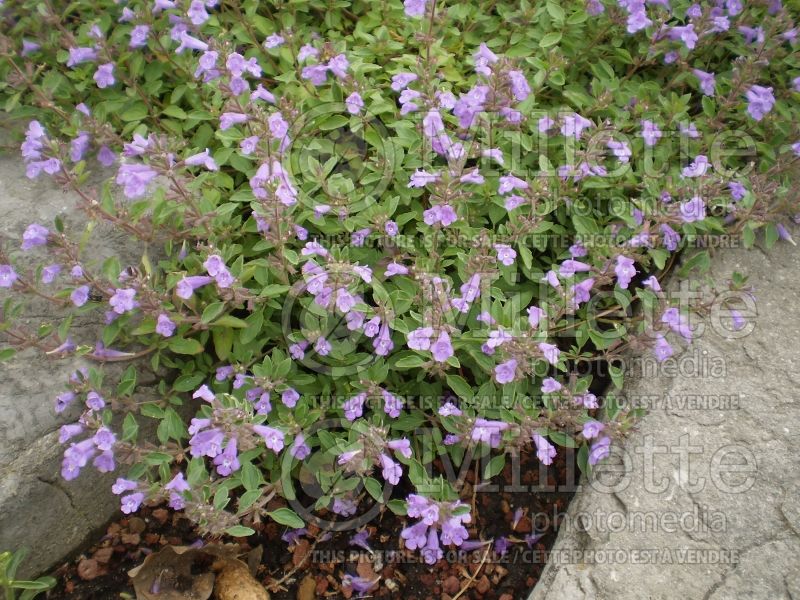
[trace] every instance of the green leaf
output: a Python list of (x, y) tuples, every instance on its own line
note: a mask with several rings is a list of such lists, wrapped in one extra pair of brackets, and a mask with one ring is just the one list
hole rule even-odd
[(540, 40), (539, 45), (542, 48), (547, 48), (555, 45), (559, 43), (562, 38), (562, 32), (549, 32)]
[(143, 103), (137, 103), (130, 108), (122, 112), (119, 116), (119, 118), (127, 122), (136, 121), (140, 121), (148, 116), (148, 111), (146, 107)]
[(278, 523), (284, 525), (294, 528), (302, 528), (305, 524), (302, 518), (299, 517), (295, 511), (284, 507), (268, 513), (266, 514)]
[(446, 380), (449, 388), (461, 398), (465, 400), (471, 400), (473, 397), (473, 391), (471, 387), (461, 376), (448, 374)]
[(332, 115), (319, 124), (319, 129), (323, 131), (328, 131), (341, 128), (349, 123), (349, 119), (343, 115)]
[(564, 9), (557, 3), (552, 1), (547, 1), (546, 8), (551, 17), (556, 21), (560, 22), (564, 22), (565, 13)]
[(247, 322), (231, 315), (224, 315), (212, 323), (212, 327), (226, 327), (230, 328), (243, 329), (248, 327)]
[(183, 120), (187, 118), (187, 114), (184, 110), (177, 106), (173, 105), (168, 105), (162, 112), (162, 114), (168, 116)]
[(229, 528), (224, 531), (228, 534), (233, 537), (248, 537), (255, 534), (255, 530), (251, 528), (244, 526), (240, 525), (236, 525)]
[(210, 323), (222, 313), (225, 309), (225, 303), (221, 302), (216, 302), (211, 304), (210, 304), (205, 308), (201, 317), (201, 322), (205, 324)]
[(490, 479), (501, 472), (505, 465), (505, 454), (501, 454), (492, 458), (486, 465), (483, 475), (484, 479)]
[(195, 339), (175, 338), (170, 341), (168, 346), (171, 351), (180, 354), (194, 355), (202, 353), (204, 349), (203, 345)]

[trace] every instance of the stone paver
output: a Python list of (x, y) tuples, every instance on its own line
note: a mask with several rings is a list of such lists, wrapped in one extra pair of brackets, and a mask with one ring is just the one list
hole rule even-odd
[[(800, 598), (800, 464), (797, 458), (797, 441), (800, 434), (800, 278), (800, 249), (783, 242), (770, 251), (734, 249), (719, 250), (713, 260), (711, 277), (720, 282), (736, 271), (747, 274), (755, 293), (755, 328), (746, 336), (731, 340), (708, 329), (677, 358), (677, 364), (695, 362), (694, 372), (686, 365), (683, 377), (661, 372), (652, 377), (635, 377), (625, 386), (627, 400), (658, 399), (616, 456), (579, 492), (570, 506), (551, 558), (529, 600), (664, 600), (693, 599), (716, 600), (775, 600)], [(687, 515), (697, 515), (693, 523)]]
[[(60, 416), (53, 411), (54, 396), (62, 391), (69, 374), (85, 363), (75, 358), (55, 360), (44, 357), (38, 351), (26, 350), (0, 366), (0, 550), (28, 547), (31, 551), (21, 571), (24, 575), (44, 571), (81, 545), (118, 510), (117, 498), (108, 492), (114, 474), (103, 476), (90, 468), (85, 469), (78, 481), (66, 482), (60, 478), (60, 465), (63, 448), (58, 442), (58, 429), (62, 424), (75, 421), (81, 410), (77, 405)], [(31, 181), (24, 176), (24, 165), (18, 157), (0, 153), (0, 239), (8, 251), (17, 248), (24, 228), (33, 221), (51, 228), (55, 215), (63, 215), (81, 231), (81, 219), (74, 209), (76, 195), (63, 192), (47, 178)], [(89, 252), (94, 257), (107, 256), (125, 246), (121, 236), (100, 230), (93, 236)], [(23, 321), (29, 324), (58, 320), (52, 305), (42, 300), (30, 300), (25, 307)], [(75, 321), (79, 341), (92, 342), (101, 325), (102, 315), (97, 313)], [(23, 266), (32, 264), (32, 258), (17, 256)]]

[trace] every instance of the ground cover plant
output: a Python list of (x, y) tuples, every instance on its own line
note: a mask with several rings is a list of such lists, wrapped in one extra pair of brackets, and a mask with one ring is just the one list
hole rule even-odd
[[(64, 478), (79, 486), (82, 469), (119, 472), (114, 488), (125, 514), (159, 501), (184, 512), (207, 535), (250, 535), (254, 525), (270, 519), (293, 530), (361, 528), (386, 509), (408, 519), (398, 542), (433, 565), (452, 547), (477, 548), (487, 542), (469, 531), (474, 506), (460, 494), (458, 468), (478, 462), (485, 478), (501, 472), (512, 453), (533, 452), (544, 466), (571, 448), (584, 471), (603, 460), (638, 416), (608, 393), (600, 399), (596, 365), (605, 364), (614, 389), (622, 386), (619, 358), (632, 349), (665, 361), (692, 338), (691, 313), (710, 310), (702, 298), (679, 304), (662, 291), (658, 276), (688, 247), (681, 274), (707, 267), (709, 254), (694, 247), (709, 239), (791, 241), (785, 225), (796, 216), (800, 101), (797, 6), (788, 2), (625, 2), (259, 1), (6, 2), (0, 8), (0, 99), (11, 122), (24, 124), (21, 152), (30, 178), (49, 177), (77, 193), (88, 224), (83, 232), (62, 221), (32, 224), (0, 247), (3, 359), (30, 345), (56, 356), (80, 354), (98, 365), (75, 373), (55, 401), (57, 413), (81, 403), (85, 411), (61, 430)], [(117, 229), (140, 244), (140, 262), (94, 261), (84, 248), (96, 222)], [(42, 297), (69, 316), (31, 331), (19, 320), (26, 295)], [(73, 317), (103, 311), (107, 326), (88, 344), (72, 328)], [(159, 376), (157, 389), (143, 396), (137, 385), (148, 368)], [(132, 362), (117, 381), (106, 378), (103, 363)], [(746, 326), (739, 306), (726, 305), (732, 331)], [(367, 593), (376, 582), (354, 577), (352, 589)], [(737, 277), (727, 288), (742, 291), (745, 279)]]

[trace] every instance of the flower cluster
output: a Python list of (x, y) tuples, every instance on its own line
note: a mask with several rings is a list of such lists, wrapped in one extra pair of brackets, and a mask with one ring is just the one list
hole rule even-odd
[[(273, 518), (301, 533), (304, 520), (290, 508), (296, 482), (319, 493), (313, 509), (345, 519), (361, 514), (364, 502), (384, 502), (397, 488), (417, 491), (385, 506), (416, 521), (403, 530), (404, 545), (434, 563), (446, 545), (467, 545), (469, 511), (441, 465), (477, 448), (492, 458), (492, 473), (500, 473), (507, 450), (528, 452), (546, 467), (568, 459), (568, 446), (586, 471), (608, 456), (637, 414), (604, 399), (603, 390), (624, 383), (615, 366), (606, 380), (588, 375), (587, 362), (615, 365), (633, 350), (667, 360), (693, 339), (696, 316), (710, 310), (702, 298), (678, 304), (661, 286), (663, 272), (687, 253), (686, 270), (709, 262), (696, 241), (723, 233), (745, 242), (791, 240), (790, 222), (800, 220), (792, 189), (800, 160), (797, 10), (778, 2), (597, 0), (545, 3), (532, 21), (528, 7), (511, 1), (445, 6), (441, 0), (389, 0), (379, 18), (354, 7), (331, 6), (322, 23), (316, 11), (287, 11), (283, 3), (246, 1), (233, 8), (208, 0), (76, 1), (74, 10), (104, 18), (64, 22), (48, 6), (22, 0), (0, 14), (0, 104), (26, 127), (19, 142), (28, 177), (48, 176), (74, 193), (89, 225), (84, 233), (63, 222), (26, 224), (13, 244), (0, 244), (0, 288), (9, 298), (0, 317), (4, 360), (20, 348), (37, 347), (53, 357), (81, 355), (93, 365), (72, 377), (54, 404), (63, 424), (63, 476), (73, 481), (86, 466), (120, 474), (113, 488), (127, 514), (147, 503), (168, 502), (215, 535)], [(87, 252), (86, 237), (100, 223), (137, 245), (136, 252), (100, 257)], [(70, 313), (59, 327), (27, 328), (23, 296), (34, 295)], [(73, 317), (97, 312), (103, 331), (72, 330)], [(134, 360), (135, 365), (112, 377), (102, 365)], [(375, 583), (348, 575), (351, 589), (366, 591)], [(742, 279), (731, 279), (727, 288), (749, 294)], [(743, 329), (744, 317), (733, 310), (732, 329)], [(423, 494), (438, 475), (440, 494)]]

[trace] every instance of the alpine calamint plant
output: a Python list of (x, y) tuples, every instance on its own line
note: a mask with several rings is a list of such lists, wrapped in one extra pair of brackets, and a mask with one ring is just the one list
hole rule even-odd
[[(1, 10), (2, 99), (12, 121), (26, 123), (22, 152), (29, 177), (48, 176), (78, 194), (89, 222), (104, 222), (142, 243), (142, 264), (92, 260), (78, 231), (63, 222), (33, 224), (0, 251), (0, 285), (10, 293), (3, 309), (4, 359), (21, 347), (36, 346), (54, 355), (80, 354), (98, 363), (135, 360), (113, 388), (100, 366), (76, 372), (56, 401), (57, 413), (82, 404), (80, 419), (61, 428), (64, 478), (74, 480), (85, 467), (121, 473), (113, 488), (125, 513), (164, 499), (209, 532), (245, 535), (265, 515), (295, 528), (328, 513), (353, 524), (370, 500), (410, 516), (402, 541), (436, 562), (444, 545), (467, 543), (469, 510), (435, 465), (487, 458), (484, 476), (500, 473), (507, 452), (532, 451), (548, 466), (562, 447), (576, 448), (584, 469), (602, 460), (635, 417), (593, 384), (593, 365), (616, 362), (629, 347), (669, 359), (675, 340), (692, 338), (688, 306), (673, 306), (654, 275), (696, 240), (729, 233), (751, 246), (759, 230), (773, 244), (797, 210), (800, 78), (795, 8), (771, 1), (469, 2), (418, 1), (350, 2), (75, 0), (62, 12), (46, 0), (6, 0)], [(107, 324), (94, 344), (74, 344), (69, 315), (56, 330), (29, 331), (13, 319), (31, 293), (79, 315), (104, 310)], [(139, 395), (137, 383), (148, 367), (160, 376), (156, 397)], [(144, 420), (157, 421), (157, 441), (138, 434)], [(708, 253), (693, 253), (685, 268), (706, 266)], [(37, 254), (39, 267), (23, 268), (20, 254)], [(391, 497), (392, 486), (413, 490), (406, 500)], [(743, 327), (742, 317), (732, 310), (733, 329)], [(621, 386), (621, 370), (612, 366), (612, 381)]]

